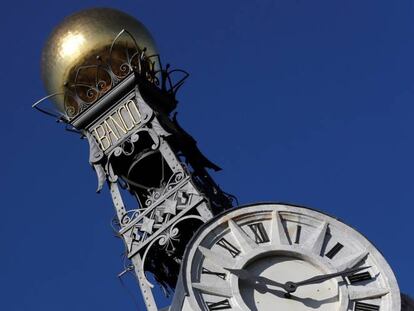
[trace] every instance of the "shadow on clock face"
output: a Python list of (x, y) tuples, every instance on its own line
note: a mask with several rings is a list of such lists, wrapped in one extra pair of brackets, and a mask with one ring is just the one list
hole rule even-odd
[(239, 289), (244, 302), (250, 310), (255, 311), (279, 309), (293, 311), (316, 310), (327, 311), (338, 310), (339, 306), (338, 284), (333, 279), (319, 284), (308, 285), (298, 288), (296, 292), (291, 294), (290, 298), (286, 298), (284, 290), (273, 285), (266, 284), (266, 280), (272, 280), (283, 284), (289, 281), (297, 282), (323, 273), (322, 271), (310, 263), (293, 257), (274, 256), (262, 258), (249, 264), (245, 269), (261, 279), (260, 284), (252, 280), (239, 280)]

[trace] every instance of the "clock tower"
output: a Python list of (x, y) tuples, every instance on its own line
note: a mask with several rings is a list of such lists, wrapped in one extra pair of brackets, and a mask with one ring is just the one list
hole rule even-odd
[(35, 103), (33, 107), (65, 125), (66, 130), (77, 134), (89, 143), (89, 163), (96, 173), (98, 182), (97, 193), (106, 187), (112, 199), (115, 212), (113, 224), (123, 242), (129, 263), (125, 271), (135, 273), (147, 310), (158, 310), (149, 275), (167, 291), (174, 291), (173, 303), (168, 309), (172, 311), (215, 310), (283, 310), (388, 311), (413, 310), (412, 302), (404, 296), (402, 309), (399, 289), (393, 272), (380, 252), (360, 233), (333, 217), (313, 209), (287, 204), (257, 204), (234, 208), (234, 198), (220, 189), (208, 172), (221, 170), (217, 165), (207, 159), (198, 148), (196, 142), (179, 124), (175, 111), (178, 103), (176, 95), (189, 73), (162, 64), (154, 41), (145, 26), (129, 15), (113, 9), (97, 8), (82, 11), (66, 18), (51, 34), (45, 46), (42, 57), (42, 73), (45, 87), (49, 95)]

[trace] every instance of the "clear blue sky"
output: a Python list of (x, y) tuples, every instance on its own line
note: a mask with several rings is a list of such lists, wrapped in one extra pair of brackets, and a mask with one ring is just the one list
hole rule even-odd
[(394, 270), (402, 290), (414, 296), (413, 269), (414, 167), (414, 5), (413, 1), (343, 0), (177, 1), (25, 1), (3, 2), (1, 19), (2, 39), (1, 55), (2, 115), (0, 126), (2, 137), (0, 187), (2, 193), (0, 232), (0, 309), (10, 311), (33, 310), (137, 310), (134, 301), (142, 307), (137, 288), (131, 278), (125, 280), (128, 293), (115, 277), (122, 269), (122, 242), (113, 236), (109, 224), (113, 211), (108, 191), (95, 195), (96, 177), (88, 163), (88, 146), (75, 135), (66, 132), (52, 120), (32, 110), (30, 104), (45, 95), (40, 78), (40, 53), (48, 34), (66, 15), (87, 7), (104, 6), (119, 8), (137, 17), (150, 29), (158, 44), (163, 60), (191, 72), (191, 77), (179, 95), (179, 118), (183, 126), (192, 133), (207, 156), (225, 169), (214, 177), (227, 192), (235, 194), (243, 204), (261, 201), (282, 201), (309, 206), (339, 217), (365, 234), (382, 252)]

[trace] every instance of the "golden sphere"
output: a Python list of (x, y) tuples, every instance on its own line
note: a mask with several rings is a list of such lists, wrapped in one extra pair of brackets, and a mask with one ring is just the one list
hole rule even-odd
[[(65, 93), (65, 87), (73, 77), (77, 69), (81, 66), (90, 65), (94, 65), (99, 61), (107, 61), (109, 57), (109, 52), (111, 45), (118, 34), (124, 29), (130, 33), (134, 38), (138, 46), (141, 50), (146, 48), (146, 55), (152, 55), (157, 54), (155, 43), (151, 35), (144, 25), (131, 16), (118, 10), (106, 8), (94, 8), (81, 11), (65, 18), (61, 24), (57, 26), (51, 34), (43, 49), (41, 65), (42, 78), (48, 94), (61, 93)], [(57, 106), (58, 110), (64, 112), (63, 96), (56, 96), (53, 100)]]

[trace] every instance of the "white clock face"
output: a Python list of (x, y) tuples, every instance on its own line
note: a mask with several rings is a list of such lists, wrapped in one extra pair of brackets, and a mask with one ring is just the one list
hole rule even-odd
[(285, 310), (376, 311), (400, 311), (400, 298), (398, 286), (392, 271), (378, 250), (358, 232), (334, 218), (313, 210), (301, 207), (276, 204), (260, 204), (236, 209), (221, 215), (203, 227), (189, 244), (185, 255), (182, 274), (191, 310)]

